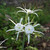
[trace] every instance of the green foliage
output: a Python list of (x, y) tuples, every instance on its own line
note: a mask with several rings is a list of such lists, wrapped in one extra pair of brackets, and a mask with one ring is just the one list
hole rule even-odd
[(27, 46), (25, 50), (39, 50), (35, 47), (28, 46), (28, 48)]
[(12, 50), (12, 47), (11, 47), (9, 48), (8, 49), (8, 50)]
[(39, 18), (38, 22), (40, 22), (42, 24), (49, 23), (50, 19), (49, 11), (45, 9), (42, 10), (44, 11), (40, 13), (42, 14), (38, 13), (39, 14)]

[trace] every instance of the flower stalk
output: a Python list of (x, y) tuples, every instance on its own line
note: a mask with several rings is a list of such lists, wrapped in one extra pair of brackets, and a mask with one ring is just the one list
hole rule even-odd
[(23, 35), (23, 41), (22, 46), (22, 50), (24, 50), (25, 40), (25, 32)]

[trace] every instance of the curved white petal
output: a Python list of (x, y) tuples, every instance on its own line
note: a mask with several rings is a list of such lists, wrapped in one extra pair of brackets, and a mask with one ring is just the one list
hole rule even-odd
[(17, 7), (15, 8), (19, 8), (23, 10), (25, 10), (21, 7)]
[(21, 30), (23, 31), (18, 31), (20, 32), (24, 32), (26, 30)]
[(30, 34), (26, 35), (28, 36), (28, 45), (30, 42)]
[(9, 19), (12, 23), (16, 25), (16, 24), (13, 20)]
[(0, 45), (3, 43), (7, 40), (8, 40), (8, 38), (4, 40), (0, 43)]
[(34, 12), (39, 11), (43, 11), (40, 9), (36, 9), (38, 10), (34, 10)]
[(26, 11), (20, 10), (18, 11), (17, 12), (17, 13), (22, 12), (26, 13)]
[(41, 24), (37, 24), (35, 25), (33, 26), (35, 27), (39, 25)]
[(10, 29), (5, 32), (16, 30), (14, 29)]
[(20, 20), (20, 24), (22, 22), (23, 18), (21, 18)]
[(35, 14), (38, 18), (38, 14), (36, 13), (32, 13)]
[(19, 32), (17, 32), (16, 42), (18, 40)]
[(0, 46), (0, 50), (2, 48), (6, 48), (8, 47)]
[(45, 34), (39, 31), (33, 31), (36, 32), (40, 33), (44, 35)]

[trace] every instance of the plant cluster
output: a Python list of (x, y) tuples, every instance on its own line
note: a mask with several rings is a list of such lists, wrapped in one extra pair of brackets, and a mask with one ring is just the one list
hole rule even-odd
[[(23, 17), (21, 18), (19, 23), (16, 24), (14, 21), (9, 18), (10, 21), (15, 25), (13, 29), (10, 29), (5, 32), (12, 31), (14, 31), (15, 30), (17, 35), (16, 40), (17, 41), (19, 34), (20, 33), (24, 32), (23, 33), (23, 39), (25, 38), (25, 33), (27, 35), (28, 39), (28, 45), (30, 42), (30, 36), (31, 34), (35, 35), (35, 33), (44, 34), (42, 32), (38, 31), (36, 31), (35, 27), (39, 26), (40, 24), (35, 23), (37, 24), (34, 23), (33, 25), (33, 21), (32, 23), (29, 16), (29, 14), (35, 14), (38, 18), (38, 13), (37, 15), (36, 11), (43, 11), (40, 9), (35, 10), (25, 9), (27, 8), (24, 9), (20, 7), (16, 7), (22, 9), (18, 11), (17, 10), (17, 15), (19, 12), (23, 12), (26, 13), (25, 22), (24, 21), (25, 24), (22, 23), (23, 19)], [(24, 41), (26, 40), (23, 40), (23, 46), (24, 46)], [(28, 19), (28, 20), (27, 21), (27, 19)], [(37, 37), (37, 36), (36, 35), (36, 37)]]

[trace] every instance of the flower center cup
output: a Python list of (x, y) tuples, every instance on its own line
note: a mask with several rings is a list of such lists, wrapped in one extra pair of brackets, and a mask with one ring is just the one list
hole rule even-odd
[(34, 12), (29, 9), (26, 9), (27, 13), (32, 13)]
[(17, 23), (14, 28), (16, 31), (21, 31), (23, 29), (23, 25), (21, 23)]
[(34, 30), (34, 27), (31, 25), (27, 25), (26, 27), (25, 25), (25, 30), (26, 34), (32, 34)]
[(30, 31), (30, 27), (28, 30)]

